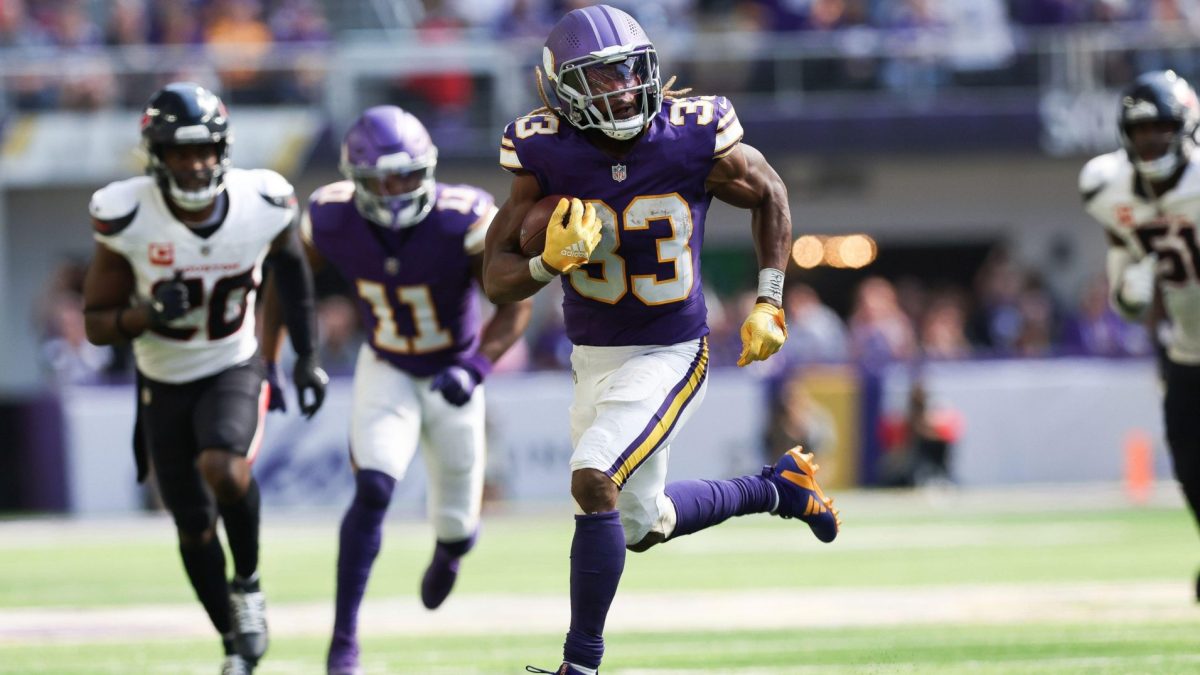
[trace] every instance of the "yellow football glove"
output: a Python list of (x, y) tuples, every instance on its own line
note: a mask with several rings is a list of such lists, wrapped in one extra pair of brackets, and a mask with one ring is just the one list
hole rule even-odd
[(785, 342), (787, 333), (784, 310), (767, 303), (756, 304), (742, 325), (740, 331), (743, 348), (737, 363), (738, 367), (743, 367), (754, 361), (764, 360), (777, 352)]
[[(590, 255), (600, 241), (602, 224), (596, 217), (593, 205), (589, 203), (585, 206), (579, 198), (568, 199), (562, 198), (550, 218), (546, 231), (545, 244), (542, 258), (546, 265), (564, 274), (569, 273), (589, 260)], [(566, 226), (562, 225), (563, 218), (569, 207), (570, 215)]]

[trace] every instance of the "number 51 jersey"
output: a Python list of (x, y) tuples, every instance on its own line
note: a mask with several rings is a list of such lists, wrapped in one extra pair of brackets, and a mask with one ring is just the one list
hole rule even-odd
[(1157, 200), (1148, 199), (1125, 152), (1121, 150), (1093, 158), (1080, 173), (1080, 187), (1088, 214), (1104, 226), (1110, 245), (1124, 247), (1136, 261), (1151, 253), (1157, 257), (1156, 280), (1173, 327), (1167, 355), (1176, 363), (1200, 365), (1200, 241), (1197, 230), (1200, 212), (1200, 155), (1194, 152), (1179, 182)]
[(142, 302), (149, 301), (157, 284), (172, 280), (178, 272), (187, 288), (191, 309), (182, 317), (161, 328), (150, 329), (132, 341), (139, 372), (156, 381), (178, 384), (209, 376), (252, 358), (258, 350), (255, 328), (255, 297), (262, 278), (262, 264), (275, 237), (292, 223), (297, 211), (293, 188), (282, 176), (272, 171), (231, 169), (223, 176), (228, 209), (220, 226), (207, 237), (201, 237), (174, 217), (153, 177), (144, 176), (115, 182), (94, 193), (90, 206), (96, 240), (127, 259), (135, 275), (135, 296)]
[(576, 345), (611, 346), (676, 344), (701, 337), (708, 332), (700, 274), (700, 252), (706, 215), (711, 198), (705, 182), (714, 164), (735, 149), (743, 134), (733, 107), (725, 97), (665, 98), (660, 112), (624, 158), (615, 159), (591, 144), (583, 133), (550, 112), (536, 112), (508, 124), (501, 142), (500, 163), (507, 170), (535, 175), (543, 195), (566, 194), (592, 203), (603, 226), (602, 238), (589, 263), (563, 278), (565, 323), (568, 336)]

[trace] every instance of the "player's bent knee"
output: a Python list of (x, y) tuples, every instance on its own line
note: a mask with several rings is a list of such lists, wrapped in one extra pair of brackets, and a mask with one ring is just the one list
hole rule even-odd
[(358, 471), (355, 477), (356, 484), (355, 501), (367, 508), (373, 510), (386, 510), (391, 500), (395, 483), (395, 479), (385, 473), (375, 470), (363, 469)]
[(607, 512), (615, 510), (619, 491), (615, 483), (603, 472), (596, 469), (577, 469), (572, 474), (572, 484), (571, 488), (572, 496), (581, 509), (587, 514)]
[(215, 534), (215, 514), (209, 508), (199, 505), (182, 508), (172, 513), (181, 545), (189, 547), (197, 547), (208, 543)]
[(202, 452), (197, 460), (197, 467), (205, 482), (209, 485), (218, 501), (225, 503), (234, 502), (243, 497), (249, 488), (251, 475), (249, 464), (244, 458), (227, 451), (219, 449), (210, 449)]

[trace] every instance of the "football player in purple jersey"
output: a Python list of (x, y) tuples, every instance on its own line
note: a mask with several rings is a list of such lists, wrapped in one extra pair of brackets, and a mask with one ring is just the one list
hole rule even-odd
[[(838, 533), (838, 515), (815, 481), (816, 464), (796, 447), (760, 474), (726, 480), (665, 482), (670, 443), (704, 396), (708, 363), (706, 312), (700, 279), (700, 250), (706, 213), (712, 197), (751, 211), (751, 226), (760, 267), (758, 301), (741, 328), (743, 347), (739, 366), (771, 357), (787, 338), (780, 298), (792, 231), (785, 185), (759, 151), (741, 142), (742, 130), (730, 101), (720, 96), (683, 97), (664, 88), (654, 47), (632, 16), (603, 4), (570, 11), (552, 30), (543, 49), (543, 66), (556, 100), (509, 124), (501, 141), (500, 163), (515, 175), (509, 196), (486, 239), (485, 290), (494, 302), (510, 302), (530, 296), (558, 276), (563, 286), (566, 328), (574, 347), (575, 400), (570, 412), (573, 445), (571, 491), (578, 510), (571, 554), (571, 620), (558, 673), (594, 673), (603, 658), (603, 626), (624, 566), (626, 549), (637, 551), (718, 524), (732, 516), (763, 512), (804, 519), (821, 541), (832, 541)], [(527, 212), (544, 195), (567, 194), (549, 220), (544, 252), (531, 258), (520, 253), (520, 227)]]
[[(497, 210), (489, 193), (471, 186), (442, 184), (433, 178), (438, 151), (418, 118), (393, 105), (368, 108), (344, 135), (340, 169), (346, 180), (321, 187), (311, 197), (302, 226), (313, 265), (332, 264), (354, 287), (369, 342), (362, 347), (356, 364), (350, 448), (357, 490), (340, 528), (335, 624), (327, 662), (329, 675), (360, 673), (356, 621), (370, 571), (381, 544), (382, 523), (396, 481), (403, 478), (420, 441), (429, 475), (431, 516), (437, 539), (433, 556), (419, 587), (423, 605), (434, 610), (446, 599), (457, 577), (460, 560), (476, 542), (483, 486), (485, 451), (483, 382), (496, 362), (523, 332), (530, 316), (530, 301), (517, 300), (497, 304), (496, 311), (482, 328), (477, 298), (484, 238)], [(263, 351), (277, 356), (280, 323), (269, 298)]]

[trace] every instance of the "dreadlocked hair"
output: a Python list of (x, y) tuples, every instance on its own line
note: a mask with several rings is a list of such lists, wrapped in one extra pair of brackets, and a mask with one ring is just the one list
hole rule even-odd
[(544, 106), (535, 110), (529, 114), (535, 114), (545, 112), (552, 112), (557, 113), (556, 107), (552, 106), (545, 91), (544, 84), (545, 79), (540, 66), (535, 66), (534, 70), (535, 84), (539, 97)]
[(662, 94), (664, 98), (677, 98), (688, 95), (692, 91), (692, 87), (682, 88), (674, 91), (671, 87), (676, 83), (677, 76), (672, 75), (662, 87)]
[[(557, 109), (550, 103), (549, 98), (545, 90), (545, 78), (540, 66), (535, 66), (534, 71), (535, 84), (538, 94), (543, 106), (528, 114), (537, 114), (547, 112), (553, 112), (557, 113)], [(673, 75), (667, 81), (662, 88), (662, 94), (663, 98), (677, 98), (685, 96), (691, 92), (692, 88), (682, 88), (677, 90), (671, 89), (678, 77)]]

